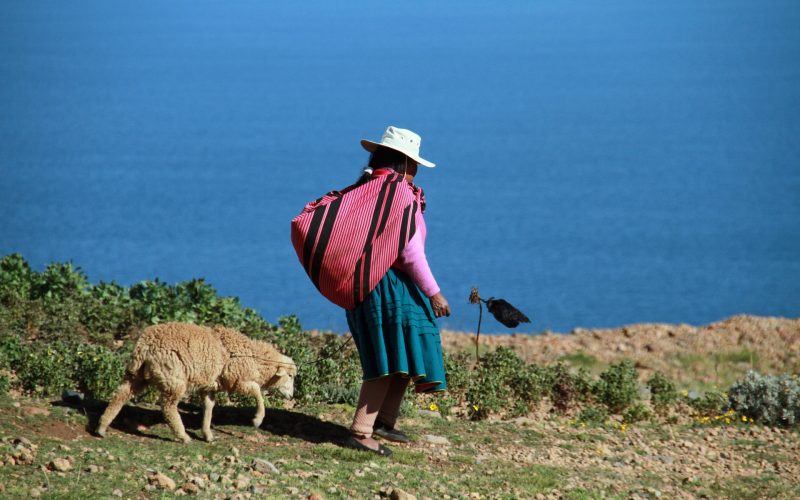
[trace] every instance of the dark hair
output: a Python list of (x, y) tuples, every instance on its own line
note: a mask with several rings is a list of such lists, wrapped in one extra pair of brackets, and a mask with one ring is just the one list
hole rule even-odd
[(405, 168), (408, 157), (404, 154), (396, 150), (380, 146), (370, 155), (368, 166), (373, 169), (384, 168), (391, 168), (398, 171), (402, 171)]
[(379, 146), (370, 155), (368, 163), (361, 176), (355, 184), (360, 185), (370, 180), (372, 171), (381, 168), (390, 168), (398, 172), (405, 172), (406, 163), (409, 159), (405, 154), (390, 148)]

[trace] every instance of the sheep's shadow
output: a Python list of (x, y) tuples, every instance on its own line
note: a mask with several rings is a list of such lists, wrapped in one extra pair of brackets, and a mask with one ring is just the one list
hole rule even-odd
[[(295, 411), (275, 408), (266, 408), (266, 414), (260, 429), (274, 435), (293, 437), (317, 444), (326, 442), (345, 447), (345, 442), (349, 436), (349, 431), (346, 427)], [(145, 407), (126, 404), (109, 427), (121, 432), (139, 437), (168, 441), (174, 440), (172, 436), (164, 437), (141, 430), (165, 421), (159, 407)], [(239, 426), (252, 429), (252, 422), (255, 412), (255, 408), (218, 406), (214, 408), (212, 427), (215, 433), (235, 436), (236, 434), (220, 426)], [(87, 418), (87, 432), (93, 433), (107, 405), (106, 402), (90, 400), (63, 400), (51, 402), (53, 406), (69, 407), (83, 412)], [(202, 407), (187, 403), (180, 403), (178, 410), (187, 432), (195, 439), (202, 440)]]

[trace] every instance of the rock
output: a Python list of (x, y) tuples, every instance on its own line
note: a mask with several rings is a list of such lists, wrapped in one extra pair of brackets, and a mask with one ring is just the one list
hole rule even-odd
[(189, 478), (189, 482), (195, 485), (200, 489), (205, 489), (205, 481), (202, 477), (198, 476), (194, 476)]
[(666, 455), (655, 455), (653, 458), (665, 464), (670, 465), (674, 463), (674, 459), (672, 456)]
[(210, 481), (213, 482), (219, 482), (221, 478), (220, 474), (216, 473), (211, 473), (209, 477)]
[(419, 415), (432, 418), (442, 418), (442, 417), (441, 413), (437, 411), (433, 411), (426, 409), (419, 409), (418, 412)]
[(422, 440), (428, 443), (440, 445), (449, 445), (450, 441), (446, 437), (428, 434), (422, 435)]
[(719, 453), (719, 457), (722, 459), (726, 459), (727, 460), (731, 459), (731, 455), (729, 452), (723, 451)]
[(253, 495), (262, 496), (266, 494), (266, 488), (262, 486), (258, 485), (251, 485), (249, 492), (253, 494)]
[(275, 465), (268, 461), (264, 459), (257, 458), (253, 460), (252, 467), (253, 469), (263, 473), (280, 474), (280, 472)]
[(182, 484), (181, 490), (188, 494), (197, 494), (200, 492), (200, 488), (195, 484), (191, 482), (188, 482), (183, 485)]
[(416, 500), (415, 496), (401, 489), (397, 488), (393, 488), (390, 494), (390, 500)]
[(123, 495), (122, 491), (120, 489), (116, 489), (112, 491), (112, 496), (117, 497), (122, 497)]
[(102, 471), (103, 469), (102, 467), (92, 464), (91, 464), (85, 468), (85, 472), (90, 473), (97, 473)]
[(62, 458), (57, 458), (50, 461), (47, 465), (48, 469), (60, 472), (66, 472), (72, 469), (72, 465), (69, 460)]
[(30, 496), (34, 498), (37, 498), (41, 496), (41, 490), (38, 489), (40, 488), (32, 488), (29, 493)]
[(290, 494), (293, 495), (298, 495), (300, 490), (298, 488), (294, 487), (288, 487), (287, 489)]
[(248, 487), (250, 483), (250, 478), (241, 474), (239, 474), (233, 482), (233, 486), (238, 490), (244, 489)]
[(33, 446), (31, 442), (27, 438), (23, 437), (18, 437), (13, 440), (13, 444), (18, 445), (22, 445), (29, 448)]
[(149, 483), (159, 489), (165, 489), (170, 491), (175, 490), (176, 484), (174, 480), (164, 474), (159, 472), (156, 472), (151, 474), (148, 478)]
[(233, 446), (231, 449), (231, 452), (233, 456), (238, 457), (240, 456), (240, 451), (237, 447)]

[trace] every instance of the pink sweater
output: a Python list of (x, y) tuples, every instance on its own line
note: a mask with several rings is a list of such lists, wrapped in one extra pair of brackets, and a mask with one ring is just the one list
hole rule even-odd
[(416, 231), (413, 237), (409, 241), (393, 265), (393, 267), (409, 275), (428, 298), (439, 293), (440, 289), (430, 269), (425, 253), (424, 246), (426, 234), (426, 227), (421, 212), (417, 212), (416, 221)]

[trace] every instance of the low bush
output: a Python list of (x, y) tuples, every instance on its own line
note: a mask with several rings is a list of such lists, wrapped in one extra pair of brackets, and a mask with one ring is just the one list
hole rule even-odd
[(563, 413), (568, 411), (572, 407), (580, 403), (586, 402), (592, 399), (592, 389), (593, 383), (590, 374), (586, 369), (582, 368), (575, 372), (571, 371), (569, 367), (561, 362), (546, 369), (546, 374), (548, 386), (548, 395), (556, 411)]
[(651, 397), (650, 401), (657, 414), (665, 415), (669, 412), (669, 408), (675, 404), (678, 398), (678, 394), (674, 383), (668, 379), (660, 372), (655, 372), (647, 382)]
[(762, 375), (756, 372), (751, 371), (746, 374), (744, 379), (733, 384), (729, 392), (728, 399), (731, 408), (739, 414), (747, 417), (757, 422), (768, 425), (794, 426), (800, 423), (800, 382), (797, 377), (785, 375), (780, 376)]
[(638, 399), (638, 387), (637, 382), (638, 374), (633, 364), (629, 361), (625, 361), (611, 365), (605, 372), (601, 373), (598, 381), (595, 385), (595, 393), (599, 401), (606, 406), (611, 413), (621, 413)]
[(586, 406), (578, 413), (577, 421), (585, 424), (598, 425), (603, 424), (608, 418), (608, 412), (605, 407), (595, 406)]
[(709, 390), (699, 397), (695, 397), (687, 396), (687, 402), (697, 415), (702, 416), (711, 416), (723, 413), (729, 408), (728, 398), (727, 394), (723, 392), (713, 390)]
[(630, 424), (650, 420), (652, 417), (652, 413), (649, 408), (640, 402), (634, 403), (625, 410), (622, 416), (624, 422)]

